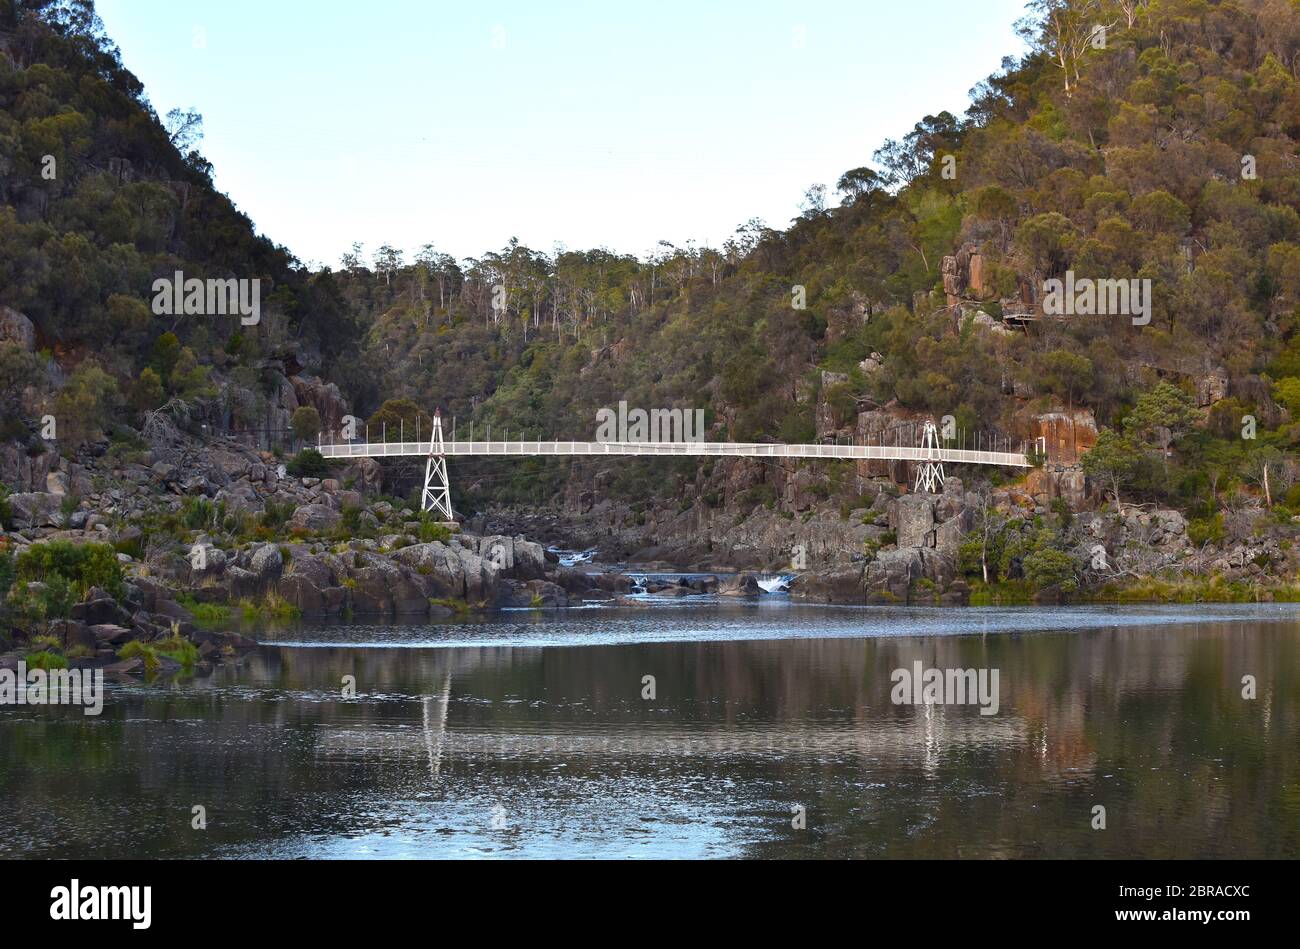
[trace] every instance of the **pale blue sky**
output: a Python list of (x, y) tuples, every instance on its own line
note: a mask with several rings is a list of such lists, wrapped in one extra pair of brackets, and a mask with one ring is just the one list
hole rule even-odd
[(426, 0), (212, 0), (98, 0), (99, 13), (160, 115), (177, 106), (196, 108), (206, 119), (202, 152), (215, 165), (216, 183), (269, 236), (305, 260), (335, 265), (354, 240), (365, 243), (367, 254), (386, 241), (411, 253), (428, 241), (459, 258), (502, 247), (512, 235), (536, 249), (604, 247), (644, 254), (661, 239), (718, 246), (751, 216), (784, 227), (811, 183), (833, 186), (841, 171), (865, 164), (885, 137), (899, 137), (927, 112), (965, 111), (969, 89), (1022, 47), (1012, 28), (1025, 0), (775, 0), (439, 3)]

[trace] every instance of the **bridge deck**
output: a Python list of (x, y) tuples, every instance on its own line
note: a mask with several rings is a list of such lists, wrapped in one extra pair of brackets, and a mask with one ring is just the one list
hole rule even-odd
[[(948, 464), (973, 464), (1025, 468), (1032, 467), (1025, 453), (931, 448), (871, 445), (850, 445), (677, 442), (673, 443), (615, 443), (568, 441), (446, 441), (442, 452), (449, 457), (479, 456), (524, 457), (553, 456), (653, 456), (790, 458), (813, 459), (933, 461)], [(353, 442), (321, 444), (319, 450), (325, 458), (428, 456), (430, 443), (423, 442)]]

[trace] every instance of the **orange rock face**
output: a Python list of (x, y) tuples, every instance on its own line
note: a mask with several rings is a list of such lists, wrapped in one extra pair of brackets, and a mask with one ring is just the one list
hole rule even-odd
[(1048, 461), (1063, 464), (1074, 464), (1096, 443), (1098, 434), (1094, 417), (1090, 409), (1063, 410), (1044, 414), (1034, 418), (1035, 437), (1046, 439)]

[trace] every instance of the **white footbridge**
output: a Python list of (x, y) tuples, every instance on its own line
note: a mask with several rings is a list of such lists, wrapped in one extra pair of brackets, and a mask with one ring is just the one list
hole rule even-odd
[(918, 445), (887, 444), (887, 435), (874, 444), (869, 436), (862, 444), (790, 444), (687, 441), (673, 442), (631, 442), (500, 440), (470, 441), (444, 440), (440, 414), (434, 414), (432, 437), (425, 441), (320, 441), (317, 448), (326, 459), (416, 457), (427, 458), (422, 501), (423, 509), (453, 520), (446, 460), (450, 457), (585, 457), (607, 456), (668, 457), (739, 457), (743, 458), (906, 461), (917, 464), (916, 491), (935, 492), (944, 484), (943, 463), (1022, 468), (1034, 467), (1028, 451), (1046, 447), (1041, 442), (1013, 444), (1000, 436), (990, 438), (987, 448), (943, 448), (935, 422), (927, 420), (922, 427)]

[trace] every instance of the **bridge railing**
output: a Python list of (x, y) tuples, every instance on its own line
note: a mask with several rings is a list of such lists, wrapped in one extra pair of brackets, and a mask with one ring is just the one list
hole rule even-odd
[[(615, 456), (819, 458), (843, 460), (932, 461), (953, 464), (977, 464), (1013, 467), (1032, 467), (1025, 453), (883, 445), (863, 445), (673, 442), (669, 443), (549, 441), (445, 441), (442, 452), (449, 457), (489, 456)], [(429, 442), (350, 442), (322, 443), (318, 449), (325, 458), (427, 456), (430, 451)]]

